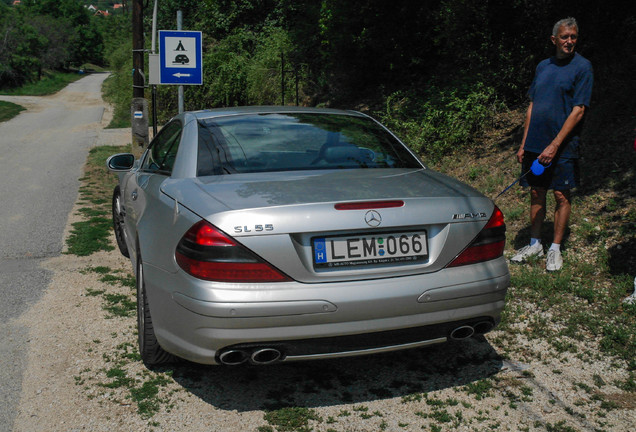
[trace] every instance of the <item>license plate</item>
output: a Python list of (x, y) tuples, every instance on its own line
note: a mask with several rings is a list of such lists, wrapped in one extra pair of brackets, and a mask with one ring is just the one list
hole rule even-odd
[(355, 236), (341, 236), (312, 238), (314, 268), (346, 267), (409, 262), (425, 260), (428, 256), (426, 231), (417, 231), (417, 232), (383, 233)]

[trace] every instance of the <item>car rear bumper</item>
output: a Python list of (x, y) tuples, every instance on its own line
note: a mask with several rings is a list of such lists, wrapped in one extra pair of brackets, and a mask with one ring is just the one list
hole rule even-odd
[(157, 339), (164, 349), (178, 356), (198, 363), (219, 364), (219, 354), (240, 349), (249, 356), (262, 348), (273, 348), (281, 353), (279, 360), (301, 360), (365, 354), (408, 348), (446, 341), (455, 329), (466, 326), (481, 333), (489, 330), (499, 322), (509, 282), (509, 273), (504, 258), (490, 262), (444, 270), (431, 274), (342, 283), (302, 284), (296, 282), (273, 284), (250, 285), (213, 283), (195, 280), (183, 272), (169, 273), (152, 266), (145, 267), (145, 282)]

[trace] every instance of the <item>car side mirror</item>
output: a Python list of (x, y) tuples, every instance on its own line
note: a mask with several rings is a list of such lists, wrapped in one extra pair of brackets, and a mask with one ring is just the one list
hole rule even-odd
[(106, 164), (109, 170), (115, 172), (123, 172), (131, 170), (133, 168), (135, 161), (135, 155), (128, 153), (121, 153), (110, 156), (107, 160)]

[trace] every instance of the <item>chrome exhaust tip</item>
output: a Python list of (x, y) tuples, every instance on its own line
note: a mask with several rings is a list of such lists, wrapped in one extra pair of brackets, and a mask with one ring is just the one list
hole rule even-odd
[(474, 333), (477, 334), (484, 334), (490, 331), (494, 328), (494, 323), (493, 323), (489, 321), (483, 321), (474, 325)]
[(461, 340), (469, 338), (475, 333), (475, 331), (473, 327), (466, 325), (465, 326), (461, 326), (453, 330), (450, 335), (451, 339), (456, 340)]
[(274, 348), (262, 348), (254, 351), (250, 358), (250, 362), (255, 365), (265, 365), (274, 363), (278, 361), (282, 358), (282, 353), (278, 350)]
[(219, 360), (221, 364), (226, 365), (238, 365), (243, 363), (247, 361), (249, 357), (247, 352), (240, 350), (229, 350), (224, 352), (219, 355)]

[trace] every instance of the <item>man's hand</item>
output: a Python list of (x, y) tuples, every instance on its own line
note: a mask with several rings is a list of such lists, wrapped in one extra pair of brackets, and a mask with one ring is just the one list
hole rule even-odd
[(539, 155), (538, 159), (543, 165), (547, 165), (551, 163), (554, 159), (558, 151), (559, 145), (553, 141), (552, 143), (545, 148), (543, 152)]
[(525, 152), (523, 144), (519, 149), (516, 155), (518, 164), (519, 163), (522, 163)]

